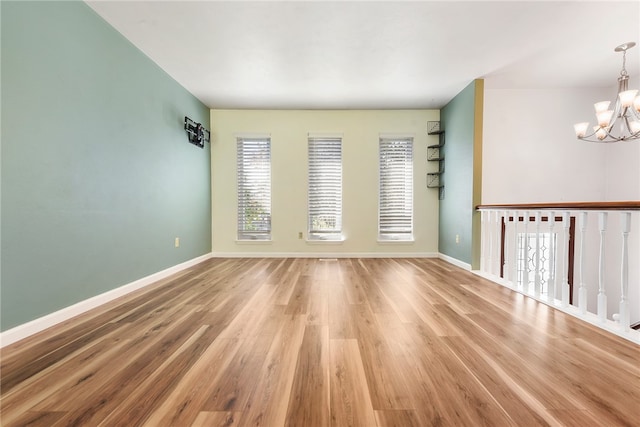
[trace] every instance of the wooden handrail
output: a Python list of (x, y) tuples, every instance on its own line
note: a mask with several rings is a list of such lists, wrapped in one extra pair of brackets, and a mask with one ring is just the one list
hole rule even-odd
[(633, 211), (640, 210), (640, 201), (610, 201), (606, 202), (565, 202), (543, 203), (517, 204), (493, 204), (477, 205), (476, 210), (584, 210), (607, 211), (612, 210)]

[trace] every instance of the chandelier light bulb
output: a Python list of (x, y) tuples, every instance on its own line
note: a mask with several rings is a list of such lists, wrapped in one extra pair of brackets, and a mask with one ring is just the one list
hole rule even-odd
[(598, 112), (597, 115), (598, 121), (598, 125), (601, 127), (608, 127), (610, 123), (613, 114), (613, 110), (605, 110), (607, 111)]
[(593, 129), (595, 132), (596, 137), (600, 140), (603, 140), (607, 135), (607, 134), (604, 128), (600, 126), (594, 126)]
[(635, 99), (633, 104), (636, 111), (639, 112), (640, 112), (640, 96), (637, 96)]
[(578, 123), (574, 125), (574, 127), (577, 137), (584, 137), (586, 134), (589, 123), (587, 122), (581, 122), (583, 123)]
[(620, 101), (622, 107), (630, 107), (634, 102), (635, 97), (636, 99), (636, 95), (638, 92), (638, 90), (628, 90), (619, 93), (619, 97)]
[(604, 112), (608, 110), (610, 103), (610, 101), (601, 101), (603, 102), (598, 102), (594, 104), (595, 112), (596, 110), (596, 115), (602, 112)]

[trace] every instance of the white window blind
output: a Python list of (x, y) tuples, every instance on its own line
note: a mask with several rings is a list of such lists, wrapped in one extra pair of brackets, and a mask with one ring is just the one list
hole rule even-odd
[(237, 138), (237, 157), (238, 225), (237, 236), (238, 240), (271, 240), (271, 163), (270, 138)]
[(380, 240), (413, 240), (413, 138), (402, 138), (380, 138), (379, 145), (379, 204), (378, 227)]
[(308, 239), (313, 240), (342, 240), (342, 138), (330, 137), (309, 137), (308, 142)]

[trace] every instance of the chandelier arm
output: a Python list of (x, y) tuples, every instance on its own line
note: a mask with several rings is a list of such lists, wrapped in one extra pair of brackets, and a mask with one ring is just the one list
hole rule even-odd
[(624, 109), (619, 101), (618, 97), (616, 97), (611, 120), (608, 127), (612, 128), (619, 118), (623, 117), (625, 113)]
[(633, 121), (638, 121), (640, 124), (640, 118), (633, 108), (629, 108), (629, 110), (631, 114), (630, 115), (626, 115), (624, 116), (625, 124), (627, 128), (630, 135), (630, 138), (639, 138), (640, 136), (640, 126), (636, 132), (634, 132), (629, 120)]
[(619, 141), (620, 139), (612, 134), (610, 131), (613, 127), (614, 122), (610, 124), (611, 125), (607, 127), (603, 127), (602, 130), (604, 130), (606, 134), (605, 138), (603, 138), (604, 141), (605, 139), (606, 141), (607, 137), (615, 141)]
[(607, 140), (606, 138), (602, 140), (595, 138), (597, 139), (589, 139), (586, 137), (581, 137), (583, 138), (578, 138), (579, 140), (584, 141), (596, 143), (606, 143), (617, 142), (617, 140)]
[(640, 126), (637, 128), (638, 130), (634, 132), (633, 128), (631, 125), (632, 122), (636, 122), (640, 125), (640, 112), (636, 110), (633, 106), (625, 108), (623, 113), (624, 121), (630, 137), (626, 139), (634, 139), (640, 137)]
[[(640, 137), (640, 131), (636, 133), (632, 132), (629, 126), (627, 116), (623, 117), (626, 126), (628, 127), (631, 137), (624, 136), (622, 137), (617, 137), (609, 131), (613, 128), (613, 123), (607, 127), (602, 127), (595, 130), (591, 133), (582, 137), (578, 137), (578, 139), (589, 142), (602, 143), (607, 143), (625, 141), (633, 138)], [(597, 135), (598, 131), (605, 131), (605, 136), (600, 139)]]
[[(578, 137), (578, 139), (585, 141), (592, 142), (604, 142), (604, 141), (599, 139), (596, 137), (595, 136), (597, 132), (598, 131), (591, 131), (593, 132), (589, 134), (582, 137)], [(594, 137), (596, 138), (592, 139), (590, 139)]]

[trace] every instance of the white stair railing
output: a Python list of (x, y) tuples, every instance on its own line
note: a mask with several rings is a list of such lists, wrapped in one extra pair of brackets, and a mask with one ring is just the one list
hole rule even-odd
[[(640, 202), (601, 202), (501, 205), (482, 205), (478, 207), (481, 217), (481, 251), (480, 274), (501, 284), (631, 340), (640, 343), (640, 331), (632, 329), (631, 325), (640, 321), (640, 210)], [(574, 287), (574, 273), (578, 280)], [(632, 223), (637, 224), (632, 231)]]

